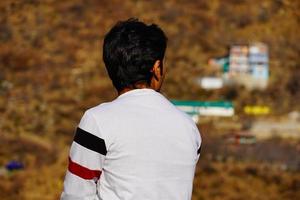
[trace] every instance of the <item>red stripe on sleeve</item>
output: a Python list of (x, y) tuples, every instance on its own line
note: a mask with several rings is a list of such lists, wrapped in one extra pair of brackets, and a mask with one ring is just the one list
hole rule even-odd
[(71, 173), (80, 177), (87, 180), (96, 178), (99, 179), (101, 174), (101, 171), (99, 170), (91, 170), (76, 163), (72, 161), (70, 157), (69, 158), (69, 162), (68, 169)]

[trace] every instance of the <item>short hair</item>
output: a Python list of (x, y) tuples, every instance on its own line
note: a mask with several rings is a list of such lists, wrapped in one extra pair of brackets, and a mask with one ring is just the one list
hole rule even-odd
[(141, 82), (149, 84), (153, 74), (151, 70), (156, 60), (160, 60), (162, 64), (167, 44), (167, 38), (163, 31), (155, 24), (148, 25), (135, 19), (132, 18), (125, 21), (120, 21), (105, 35), (103, 47), (103, 59), (109, 76), (115, 88), (119, 91), (127, 87), (135, 88), (135, 84)]

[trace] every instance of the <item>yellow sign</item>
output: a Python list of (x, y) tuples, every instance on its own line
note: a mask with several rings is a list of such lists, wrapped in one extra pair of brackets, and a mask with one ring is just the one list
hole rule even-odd
[(270, 107), (266, 106), (246, 106), (244, 107), (244, 111), (246, 114), (253, 115), (265, 115), (270, 113), (271, 111)]

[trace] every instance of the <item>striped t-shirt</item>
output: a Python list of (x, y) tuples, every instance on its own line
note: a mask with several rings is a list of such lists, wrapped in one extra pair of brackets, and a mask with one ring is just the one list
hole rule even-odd
[(70, 151), (68, 169), (66, 173), (63, 192), (61, 196), (61, 200), (186, 200), (190, 200), (191, 198), (195, 167), (200, 155), (201, 137), (195, 124), (191, 118), (179, 110), (162, 95), (151, 89), (135, 89), (121, 95), (111, 102), (102, 104), (86, 111), (77, 128)]

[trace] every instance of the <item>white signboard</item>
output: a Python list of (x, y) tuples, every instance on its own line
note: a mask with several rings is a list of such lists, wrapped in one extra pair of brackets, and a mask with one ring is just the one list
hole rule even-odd
[(219, 89), (223, 87), (223, 82), (222, 78), (212, 77), (204, 77), (199, 80), (200, 84), (201, 87), (205, 89)]

